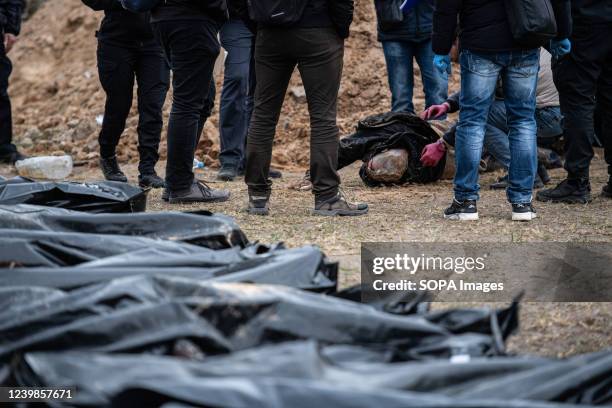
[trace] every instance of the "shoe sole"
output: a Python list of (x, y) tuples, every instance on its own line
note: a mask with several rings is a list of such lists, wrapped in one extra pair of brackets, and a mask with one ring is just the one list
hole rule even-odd
[(230, 197), (228, 195), (227, 197), (211, 198), (207, 199), (203, 198), (195, 198), (191, 199), (181, 198), (169, 198), (168, 203), (173, 204), (177, 204), (200, 203), (210, 203), (223, 202), (228, 201)]
[(368, 213), (369, 209), (361, 210), (316, 210), (316, 209), (312, 211), (312, 215), (321, 216), (359, 216), (364, 215)]
[(164, 188), (166, 186), (156, 186), (152, 184), (140, 183), (139, 181), (139, 187), (143, 188), (147, 188), (160, 189)]
[(248, 214), (253, 215), (265, 216), (269, 215), (269, 209), (263, 208), (248, 208), (247, 211)]
[(454, 214), (450, 215), (444, 214), (444, 219), (456, 221), (474, 221), (479, 220), (479, 216), (478, 213), (460, 213), (458, 214)]
[(512, 215), (512, 220), (515, 221), (521, 221), (525, 222), (526, 221), (530, 221), (536, 218), (537, 218), (537, 214), (532, 212), (522, 213), (517, 213), (513, 212)]
[(552, 203), (578, 204), (587, 204), (592, 202), (594, 200), (590, 197), (584, 198), (578, 197), (574, 197), (559, 199), (548, 198), (544, 198), (537, 196), (536, 195), (536, 199), (541, 202)]
[(236, 177), (225, 176), (221, 176), (217, 175), (216, 178), (217, 181), (230, 182), (234, 181)]

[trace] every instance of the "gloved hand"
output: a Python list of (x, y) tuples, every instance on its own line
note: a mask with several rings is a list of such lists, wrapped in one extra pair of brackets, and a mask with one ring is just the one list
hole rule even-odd
[(441, 139), (436, 142), (426, 145), (422, 152), (420, 161), (424, 167), (433, 167), (437, 165), (444, 156), (446, 152), (446, 147), (442, 139)]
[(551, 40), (550, 45), (550, 52), (554, 58), (559, 58), (567, 54), (571, 51), (571, 43), (569, 39), (564, 39), (560, 40)]
[(424, 120), (436, 119), (448, 113), (450, 109), (450, 105), (446, 102), (442, 104), (438, 105), (433, 105), (426, 109), (426, 110), (419, 114), (419, 117)]
[(434, 67), (442, 74), (446, 73), (445, 72), (449, 75), (451, 74), (451, 63), (450, 56), (448, 55), (440, 55), (436, 54), (433, 59)]

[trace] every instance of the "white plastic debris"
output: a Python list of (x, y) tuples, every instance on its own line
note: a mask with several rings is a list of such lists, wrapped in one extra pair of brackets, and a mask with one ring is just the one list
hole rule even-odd
[(101, 115), (97, 115), (95, 119), (97, 124), (97, 125), (102, 126), (104, 118), (104, 115), (100, 114)]
[(199, 169), (203, 169), (205, 167), (204, 163), (200, 161), (196, 158), (194, 158), (193, 163), (193, 170)]
[(65, 155), (63, 156), (50, 156), (34, 157), (19, 161), (16, 162), (15, 166), (20, 176), (33, 179), (52, 180), (62, 180), (66, 178), (72, 173), (73, 167), (73, 161), (71, 156)]

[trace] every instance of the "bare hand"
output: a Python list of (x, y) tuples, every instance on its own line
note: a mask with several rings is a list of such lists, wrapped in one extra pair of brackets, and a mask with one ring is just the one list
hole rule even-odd
[(6, 53), (10, 52), (14, 45), (17, 41), (17, 37), (13, 34), (9, 33), (5, 33), (4, 36), (4, 45)]

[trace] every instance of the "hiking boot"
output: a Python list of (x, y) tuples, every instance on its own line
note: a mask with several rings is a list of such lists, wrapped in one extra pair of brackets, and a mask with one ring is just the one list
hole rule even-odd
[[(490, 189), (496, 190), (507, 189), (509, 180), (509, 176), (505, 174), (505, 176), (499, 178), (498, 181), (490, 185)], [(533, 189), (539, 189), (544, 187), (544, 183), (538, 173), (534, 181)]]
[(304, 176), (300, 179), (294, 182), (289, 185), (289, 189), (300, 191), (311, 191), (312, 189), (312, 183), (310, 179), (310, 175), (308, 171), (307, 171)]
[(219, 190), (211, 188), (203, 182), (195, 179), (190, 189), (180, 192), (170, 192), (168, 201), (172, 204), (183, 203), (212, 202), (223, 202), (228, 200), (230, 196), (230, 192), (226, 190)]
[(512, 204), (512, 221), (531, 221), (537, 217), (536, 211), (531, 203), (519, 203), (515, 204)]
[(234, 181), (234, 179), (238, 176), (238, 172), (236, 168), (232, 166), (222, 166), (218, 173), (217, 174), (216, 179), (220, 181)]
[(18, 161), (27, 159), (28, 157), (24, 155), (18, 151), (14, 151), (0, 156), (0, 163), (4, 163), (8, 164), (13, 165)]
[(267, 216), (269, 213), (269, 195), (253, 195), (249, 194), (249, 201), (248, 205), (247, 212), (252, 215), (258, 215)]
[(150, 187), (156, 189), (165, 187), (165, 181), (155, 173), (150, 174), (139, 175), (139, 186), (142, 188), (146, 188)]
[(312, 215), (329, 216), (358, 216), (367, 214), (369, 209), (368, 205), (364, 203), (354, 203), (347, 201), (345, 197), (342, 194), (338, 193), (335, 197), (326, 201), (316, 204)]
[(269, 172), (269, 178), (275, 179), (279, 179), (282, 178), (282, 172), (279, 170), (274, 169), (270, 169)]
[(536, 196), (537, 200), (542, 202), (563, 203), (573, 204), (576, 203), (586, 204), (592, 201), (590, 191), (590, 184), (588, 180), (572, 179), (566, 179), (553, 188), (539, 191)]
[(113, 181), (124, 182), (124, 183), (128, 181), (127, 177), (121, 170), (118, 164), (116, 156), (109, 158), (100, 158), (99, 163), (100, 168), (106, 180)]
[(476, 201), (472, 200), (459, 201), (454, 199), (452, 204), (444, 212), (444, 218), (451, 220), (468, 221), (479, 220)]
[(612, 177), (610, 177), (608, 184), (603, 187), (602, 190), (602, 196), (608, 198), (612, 198)]

